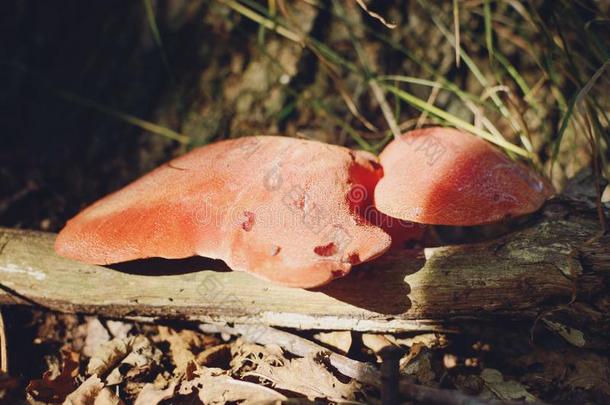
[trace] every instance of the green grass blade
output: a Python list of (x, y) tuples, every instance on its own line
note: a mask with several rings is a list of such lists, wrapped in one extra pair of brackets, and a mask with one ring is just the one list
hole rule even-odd
[(420, 85), (433, 88), (435, 87), (439, 87), (454, 94), (463, 100), (471, 101), (483, 106), (488, 107), (483, 100), (479, 97), (466, 92), (461, 91), (457, 86), (450, 85), (444, 81), (437, 81), (408, 76), (398, 75), (382, 75), (375, 78), (380, 81), (402, 82), (412, 84)]
[(494, 49), (493, 47), (492, 26), (492, 18), (491, 13), (490, 0), (484, 0), (483, 5), (484, 18), (485, 32), (485, 39), (486, 45), (488, 52), (490, 64), (493, 60)]
[(167, 57), (163, 44), (158, 26), (156, 21), (155, 14), (151, 1), (152, 0), (143, 0), (144, 5), (149, 26), (153, 35), (153, 38), (159, 50), (161, 59), (165, 69), (172, 83), (175, 82), (174, 76)]
[(564, 116), (562, 119), (560, 127), (555, 141), (553, 145), (552, 159), (553, 163), (555, 162), (559, 152), (561, 142), (575, 109), (580, 105), (593, 87), (595, 83), (601, 76), (610, 64), (610, 60), (607, 60), (591, 77), (587, 82), (572, 99)]
[[(378, 30), (373, 29), (367, 25), (363, 25), (363, 29), (365, 33), (379, 40), (393, 49), (404, 55), (412, 62), (421, 67), (436, 80), (442, 83), (453, 92), (458, 95), (463, 99), (471, 99), (475, 101), (481, 97), (469, 93), (463, 90), (457, 85), (446, 78), (435, 68), (423, 59), (416, 56), (410, 50), (400, 43), (393, 40), (382, 32)], [(336, 20), (341, 22), (345, 25), (351, 24), (345, 17), (345, 16), (335, 12), (333, 9), (323, 2), (314, 2), (313, 6), (330, 13)], [(249, 0), (243, 0), (243, 2), (248, 4), (253, 8), (265, 12), (264, 8)], [(349, 68), (355, 71), (353, 64), (348, 67), (344, 59), (339, 62)], [(495, 111), (499, 111), (497, 107), (492, 104), (485, 106)], [(358, 39), (364, 40), (362, 37)], [(337, 58), (341, 59), (337, 54)]]
[(234, 0), (218, 0), (240, 14), (254, 21), (268, 29), (292, 41), (301, 43), (301, 37), (296, 33), (280, 25), (278, 22), (264, 16), (245, 6)]
[(66, 91), (57, 91), (57, 94), (62, 98), (68, 101), (87, 107), (114, 118), (138, 127), (142, 129), (178, 142), (182, 144), (190, 144), (190, 137), (154, 123), (142, 119), (88, 99)]
[(390, 92), (395, 94), (404, 101), (418, 109), (426, 112), (439, 118), (456, 127), (472, 133), (507, 150), (523, 157), (530, 158), (529, 153), (522, 148), (509, 142), (502, 138), (499, 138), (481, 129), (442, 110), (431, 104), (408, 93), (403, 90), (393, 86), (385, 84), (383, 87)]
[(461, 47), (460, 34), (460, 26), (459, 9), (459, 5), (458, 0), (453, 0), (453, 16), (455, 44), (455, 56), (456, 66), (460, 66)]
[[(443, 35), (454, 48), (459, 49), (460, 54), (462, 59), (477, 80), (484, 88), (488, 88), (490, 85), (485, 76), (476, 64), (462, 48), (458, 46), (457, 41), (453, 34), (450, 33), (443, 23), (438, 17), (439, 11), (430, 7), (425, 1), (420, 0), (419, 2), (423, 8), (427, 10), (431, 19)], [(502, 115), (510, 124), (513, 129), (518, 133), (520, 132), (520, 127), (508, 109), (496, 93), (492, 93), (490, 97), (499, 110)]]

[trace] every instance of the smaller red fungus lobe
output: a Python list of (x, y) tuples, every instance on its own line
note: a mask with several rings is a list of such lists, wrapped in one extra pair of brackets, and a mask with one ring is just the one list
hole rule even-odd
[(337, 247), (335, 243), (331, 242), (326, 245), (318, 246), (314, 247), (314, 251), (317, 255), (321, 256), (326, 257), (334, 255), (337, 251)]
[(377, 209), (390, 217), (426, 224), (461, 226), (478, 225), (496, 222), (508, 217), (515, 217), (536, 211), (555, 191), (547, 179), (522, 163), (513, 161), (496, 147), (469, 133), (448, 128), (430, 127), (409, 132), (390, 142), (379, 156), (384, 174), (375, 188), (374, 202)]
[(251, 231), (255, 221), (255, 214), (252, 212), (248, 211), (244, 211), (244, 216), (247, 218), (243, 221), (241, 226), (243, 230), (247, 232)]

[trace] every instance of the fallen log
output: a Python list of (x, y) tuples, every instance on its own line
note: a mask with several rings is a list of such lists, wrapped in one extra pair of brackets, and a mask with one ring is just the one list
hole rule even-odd
[(595, 347), (605, 346), (610, 334), (609, 310), (610, 236), (600, 234), (600, 224), (594, 208), (575, 200), (561, 198), (550, 201), (525, 227), (495, 240), (475, 244), (425, 249), (425, 258), (417, 259), (402, 253), (390, 254), (354, 270), (349, 276), (314, 290), (291, 289), (266, 282), (245, 273), (229, 271), (221, 262), (199, 258), (172, 261), (156, 259), (128, 263), (110, 268), (80, 263), (57, 256), (53, 250), (54, 233), (0, 228), (0, 305), (35, 305), (63, 312), (97, 314), (109, 317), (138, 317), (172, 319), (217, 323), (260, 324), (307, 329), (346, 329), (362, 331), (389, 332), (450, 329), (463, 320), (485, 320), (507, 317), (511, 319), (539, 319), (576, 346)]

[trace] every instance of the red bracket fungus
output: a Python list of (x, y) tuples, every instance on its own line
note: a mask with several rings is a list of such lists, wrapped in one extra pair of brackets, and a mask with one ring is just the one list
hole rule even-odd
[(392, 247), (404, 248), (422, 238), (423, 227), (406, 221), (423, 224), (474, 225), (490, 223), (537, 210), (554, 191), (545, 179), (523, 165), (512, 161), (499, 150), (473, 135), (447, 128), (429, 128), (410, 132), (391, 142), (377, 159), (368, 153), (316, 142), (283, 137), (263, 136), (224, 141), (199, 148), (160, 167), (120, 190), (98, 201), (71, 219), (57, 237), (55, 248), (60, 255), (94, 264), (108, 264), (151, 257), (182, 258), (197, 255), (225, 261), (231, 269), (249, 272), (268, 280), (289, 286), (307, 288), (319, 286), (349, 273), (353, 265), (374, 259)]
[(55, 248), (60, 255), (93, 264), (108, 264), (150, 257), (181, 258), (197, 255), (224, 260), (232, 270), (242, 270), (284, 285), (307, 288), (321, 285), (348, 273), (354, 264), (370, 260), (384, 253), (390, 247), (391, 237), (380, 228), (369, 223), (360, 214), (370, 202), (373, 189), (383, 173), (374, 156), (342, 147), (283, 137), (261, 136), (224, 141), (196, 149), (158, 168), (120, 190), (96, 202), (71, 219), (57, 237)]
[(465, 226), (492, 223), (507, 218), (535, 212), (554, 191), (552, 185), (545, 179), (527, 167), (511, 160), (499, 150), (476, 136), (453, 129), (436, 127), (411, 131), (392, 141), (380, 155), (380, 162), (384, 169), (384, 176), (376, 186), (374, 195), (376, 208), (387, 215), (404, 220), (428, 224)]

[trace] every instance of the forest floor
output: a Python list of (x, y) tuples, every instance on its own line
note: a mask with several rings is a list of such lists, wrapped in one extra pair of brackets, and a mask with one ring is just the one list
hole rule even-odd
[[(0, 154), (0, 226), (58, 232), (67, 219), (92, 202), (188, 149), (221, 139), (256, 134), (280, 134), (318, 140), (378, 152), (391, 139), (393, 123), (403, 131), (424, 125), (473, 123), (493, 135), (500, 134), (527, 153), (527, 162), (551, 177), (558, 190), (582, 168), (608, 161), (608, 58), (602, 38), (608, 38), (609, 8), (600, 2), (504, 2), (468, 1), (455, 13), (449, 2), (389, 2), (374, 9), (397, 26), (391, 29), (353, 2), (327, 9), (316, 2), (250, 1), (87, 2), (71, 1), (56, 4), (11, 0), (0, 6), (5, 35), (0, 75), (4, 82), (0, 118), (3, 133)], [(204, 331), (197, 324), (172, 322), (163, 325), (83, 315), (60, 314), (40, 309), (1, 307), (5, 335), (0, 341), (8, 349), (8, 367), (0, 375), (0, 403), (62, 403), (69, 394), (74, 403), (119, 404), (194, 403), (196, 397), (211, 403), (212, 396), (236, 403), (246, 398), (379, 402), (379, 389), (345, 377), (319, 356), (299, 357), (275, 345), (258, 345), (227, 333)], [(539, 400), (551, 403), (610, 403), (610, 349), (582, 349), (560, 336), (543, 322), (507, 321), (490, 323), (467, 322), (456, 332), (374, 335), (358, 332), (288, 331), (350, 358), (380, 367), (380, 348), (389, 345), (401, 350), (400, 372), (408, 381), (434, 388), (453, 389), (487, 400)], [(424, 105), (403, 100), (389, 87), (402, 85)], [(450, 117), (435, 116), (430, 104), (450, 113)], [(272, 23), (277, 15), (284, 30), (278, 35)], [(385, 96), (381, 98), (370, 83), (383, 87)], [(451, 41), (459, 33), (462, 52)], [(199, 389), (212, 383), (219, 391)], [(379, 106), (388, 103), (391, 117)], [(461, 32), (451, 25), (457, 17)], [(607, 166), (598, 171), (608, 178)]]

